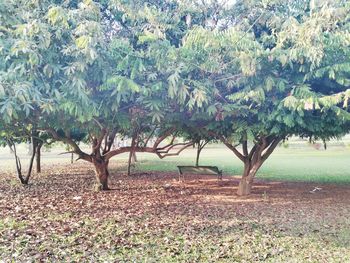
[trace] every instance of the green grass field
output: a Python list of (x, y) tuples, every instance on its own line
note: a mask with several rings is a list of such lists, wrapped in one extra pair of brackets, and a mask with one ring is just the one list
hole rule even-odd
[[(350, 148), (330, 147), (326, 150), (317, 150), (308, 146), (300, 148), (278, 148), (264, 164), (258, 173), (259, 178), (274, 180), (315, 182), (326, 183), (350, 183)], [(200, 165), (215, 165), (222, 169), (226, 175), (240, 175), (242, 171), (243, 163), (231, 152), (224, 147), (210, 146), (203, 151), (200, 161)], [(163, 171), (176, 171), (176, 165), (193, 165), (195, 158), (195, 151), (191, 149), (176, 157), (170, 157), (167, 159), (160, 160), (151, 155), (139, 155), (139, 161), (136, 167), (137, 171), (150, 171), (154, 170)]]
[[(347, 140), (343, 141), (329, 143), (327, 150), (322, 147), (319, 150), (305, 142), (297, 141), (290, 142), (288, 147), (278, 147), (268, 160), (264, 163), (258, 174), (258, 178), (273, 180), (314, 182), (325, 183), (350, 184), (350, 143)], [(177, 172), (176, 165), (193, 165), (195, 160), (196, 153), (195, 149), (190, 148), (183, 152), (180, 156), (170, 157), (161, 160), (156, 155), (137, 153), (138, 161), (134, 171), (158, 171)], [(241, 175), (243, 164), (235, 155), (224, 146), (216, 144), (213, 144), (206, 147), (201, 154), (200, 165), (214, 165), (223, 170), (225, 175)], [(58, 164), (70, 164), (70, 155), (59, 155), (59, 153), (66, 151), (61, 147), (56, 147), (47, 152), (43, 151), (43, 165)], [(0, 168), (8, 170), (15, 171), (14, 162), (13, 158), (7, 149), (0, 150)], [(125, 164), (121, 169), (113, 172), (125, 172), (126, 163), (128, 155), (125, 154), (112, 158), (112, 162)], [(24, 165), (28, 158), (25, 148), (22, 144), (20, 148), (22, 155)]]

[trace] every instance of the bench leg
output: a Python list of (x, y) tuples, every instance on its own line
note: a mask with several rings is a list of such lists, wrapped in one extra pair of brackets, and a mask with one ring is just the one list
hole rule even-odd
[(184, 178), (183, 173), (179, 172), (179, 182), (182, 181), (181, 177)]
[(222, 171), (220, 171), (220, 173), (218, 175), (218, 180), (222, 181)]

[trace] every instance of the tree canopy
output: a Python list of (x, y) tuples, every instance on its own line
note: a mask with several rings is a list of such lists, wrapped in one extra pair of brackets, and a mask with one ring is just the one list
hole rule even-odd
[[(162, 158), (177, 154), (202, 138), (209, 140), (220, 140), (243, 162), (245, 167), (238, 194), (249, 194), (256, 172), (281, 141), (293, 135), (325, 140), (341, 136), (349, 131), (350, 63), (350, 4), (346, 1), (283, 1), (238, 1), (232, 2), (210, 1), (126, 1), (122, 0), (100, 1), (62, 1), (45, 0), (41, 1), (7, 1), (0, 3), (0, 106), (2, 135), (10, 135), (17, 123), (70, 145), (79, 158), (94, 163), (98, 181), (103, 190), (108, 188), (108, 161), (115, 155), (130, 151), (150, 152)], [(111, 149), (116, 134), (126, 135), (134, 139), (131, 146)], [(167, 137), (184, 136), (188, 139), (183, 143), (164, 143)], [(81, 140), (91, 144), (91, 153), (83, 152), (78, 144)], [(154, 145), (149, 145), (151, 136), (156, 138)], [(182, 147), (173, 153), (177, 145)]]

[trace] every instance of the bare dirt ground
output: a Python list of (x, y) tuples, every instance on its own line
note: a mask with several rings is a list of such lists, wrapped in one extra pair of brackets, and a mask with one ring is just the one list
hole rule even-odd
[(83, 163), (71, 165), (55, 165), (44, 167), (42, 175), (34, 175), (30, 185), (26, 187), (19, 185), (14, 175), (3, 173), (0, 178), (0, 262), (55, 262), (59, 261), (82, 262), (245, 262), (350, 262), (350, 186), (345, 186), (257, 181), (252, 195), (248, 197), (239, 197), (235, 194), (239, 180), (234, 177), (224, 177), (224, 181), (218, 182), (216, 178), (208, 176), (187, 176), (185, 182), (178, 182), (176, 173), (149, 172), (135, 174), (129, 177), (117, 173), (114, 168), (110, 182), (111, 191), (103, 192), (92, 192), (94, 181), (92, 167)]

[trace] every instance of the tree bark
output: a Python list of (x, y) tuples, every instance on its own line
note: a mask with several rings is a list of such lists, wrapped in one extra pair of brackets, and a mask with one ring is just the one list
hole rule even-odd
[(283, 136), (273, 136), (269, 136), (261, 137), (253, 146), (249, 152), (248, 148), (248, 144), (247, 140), (242, 140), (242, 153), (237, 150), (237, 145), (233, 145), (223, 136), (219, 137), (222, 142), (244, 163), (244, 169), (243, 174), (238, 187), (237, 194), (240, 196), (245, 196), (251, 194), (252, 185), (253, 181), (258, 170), (275, 149), (281, 140), (282, 140)]
[(36, 154), (36, 150), (37, 144), (35, 139), (33, 137), (32, 140), (32, 147), (33, 145), (32, 153), (30, 161), (28, 170), (26, 175), (24, 179), (23, 177), (22, 185), (23, 184), (27, 185), (29, 181), (30, 176), (31, 176), (34, 160)]
[(194, 148), (195, 146), (195, 144), (198, 144), (197, 145), (196, 163), (197, 168), (199, 165), (199, 161), (201, 152), (204, 148), (209, 142), (209, 140), (200, 141), (202, 140), (200, 140), (196, 143), (194, 144)]
[(137, 136), (137, 132), (135, 132), (132, 137), (131, 146), (131, 148), (129, 154), (128, 164), (127, 171), (127, 175), (129, 176), (131, 175), (131, 171), (132, 159), (135, 153), (135, 147)]
[(36, 153), (37, 142), (36, 141), (34, 138), (35, 137), (31, 137), (32, 146), (31, 157), (29, 162), (29, 166), (27, 172), (25, 176), (23, 176), (21, 162), (19, 157), (18, 157), (16, 148), (15, 143), (10, 140), (9, 139), (9, 144), (10, 148), (12, 148), (14, 153), (16, 164), (16, 168), (18, 177), (20, 181), (23, 185), (28, 185), (29, 181), (32, 171), (32, 169)]
[(244, 169), (243, 174), (238, 187), (237, 194), (240, 196), (246, 196), (250, 194), (251, 194), (252, 186), (255, 176), (258, 170), (261, 166), (262, 165), (262, 161), (259, 161), (255, 163), (249, 162), (251, 161), (246, 161), (244, 165)]
[(201, 147), (200, 143), (198, 143), (197, 148), (196, 160), (196, 164), (195, 164), (198, 168), (199, 164), (199, 160), (201, 151), (202, 150)]
[(94, 158), (93, 160), (93, 164), (95, 169), (95, 173), (97, 181), (96, 191), (106, 190), (109, 190), (108, 182), (109, 178), (108, 163), (108, 161), (101, 159)]
[(246, 196), (251, 194), (252, 184), (252, 182), (248, 181), (246, 177), (242, 177), (239, 183), (238, 189), (237, 191), (237, 195), (242, 196)]
[(38, 144), (36, 148), (36, 171), (37, 173), (41, 173), (41, 149), (43, 145), (43, 143), (41, 142), (39, 143)]
[(133, 152), (132, 158), (132, 162), (133, 164), (137, 162), (138, 162), (138, 161), (137, 157), (136, 152)]

